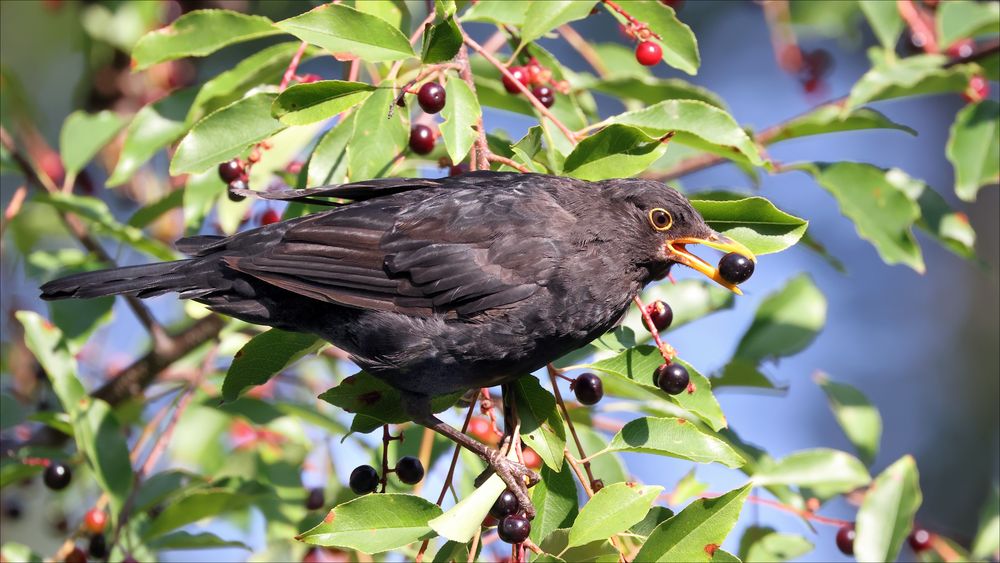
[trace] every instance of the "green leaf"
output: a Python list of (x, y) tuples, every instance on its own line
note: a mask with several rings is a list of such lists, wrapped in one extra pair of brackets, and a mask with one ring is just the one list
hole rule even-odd
[(870, 24), (875, 35), (884, 48), (889, 52), (894, 51), (900, 35), (905, 27), (896, 4), (879, 0), (859, 0), (859, 6)]
[(701, 463), (721, 463), (731, 468), (741, 467), (746, 461), (722, 441), (714, 436), (698, 429), (696, 425), (682, 418), (660, 418), (644, 417), (629, 422), (614, 436), (606, 449), (600, 453), (618, 451), (649, 453), (684, 459)]
[(623, 483), (615, 483), (600, 490), (583, 506), (570, 531), (568, 547), (580, 546), (618, 534), (627, 530), (633, 525), (642, 520), (663, 489), (661, 486), (645, 486)]
[[(213, 77), (200, 88), (187, 116), (189, 121), (199, 119), (203, 116), (240, 99), (250, 90), (261, 85), (279, 83), (291, 60), (301, 45), (299, 41), (289, 41), (265, 48), (245, 58), (232, 68)], [(310, 46), (302, 55), (301, 62), (314, 58), (322, 52), (318, 49)]]
[(243, 510), (258, 498), (265, 494), (266, 490), (263, 486), (253, 482), (247, 482), (235, 487), (217, 486), (193, 490), (167, 504), (164, 509), (150, 524), (143, 534), (144, 539), (149, 541), (179, 527), (225, 513)]
[(957, 41), (966, 38), (976, 37), (982, 35), (995, 35), (1000, 27), (1000, 6), (993, 2), (987, 2), (983, 3), (966, 0), (956, 0), (943, 3), (936, 14), (937, 22), (938, 41), (941, 46), (947, 48)]
[(166, 213), (183, 205), (185, 187), (181, 187), (168, 192), (162, 197), (152, 202), (137, 210), (128, 220), (127, 225), (141, 229), (147, 227), (165, 215)]
[(810, 488), (821, 498), (828, 498), (838, 494), (845, 493), (866, 485), (870, 482), (871, 478), (863, 463), (853, 456), (841, 451), (823, 448), (795, 452), (776, 462), (762, 466), (753, 476), (754, 485), (791, 485)]
[(211, 168), (201, 173), (192, 174), (189, 178), (183, 193), (183, 210), (186, 230), (190, 233), (199, 231), (203, 222), (211, 210), (212, 206), (220, 197), (228, 199), (226, 184), (221, 179), (216, 169)]
[(190, 56), (205, 56), (230, 44), (281, 33), (267, 17), (248, 15), (226, 10), (196, 10), (183, 15), (171, 24), (165, 27), (148, 33), (138, 40), (132, 51), (135, 70), (141, 70), (160, 62)]
[(522, 46), (538, 39), (561, 25), (587, 17), (593, 8), (596, 2), (592, 0), (579, 1), (575, 0), (548, 0), (531, 2), (524, 16), (524, 23), (520, 30), (521, 42)]
[(627, 125), (613, 124), (582, 140), (567, 157), (563, 169), (564, 174), (578, 178), (594, 181), (632, 176), (644, 170), (663, 155), (667, 149), (667, 143), (648, 135), (641, 129)]
[(445, 121), (439, 125), (439, 129), (452, 162), (457, 163), (462, 161), (468, 153), (476, 138), (477, 133), (474, 127), (481, 116), (482, 111), (476, 96), (462, 79), (455, 75), (449, 75), (446, 85), (446, 96), (447, 102), (441, 113)]
[(67, 175), (74, 175), (84, 168), (103, 146), (112, 140), (125, 123), (118, 115), (108, 109), (95, 114), (89, 114), (83, 111), (75, 111), (67, 117), (63, 124), (60, 136), (60, 150), (62, 159)]
[(717, 193), (700, 193), (692, 196), (691, 204), (702, 216), (711, 228), (743, 244), (757, 255), (779, 252), (793, 246), (804, 235), (809, 222), (777, 209), (767, 198), (753, 197), (738, 199), (728, 199), (729, 196), (741, 197), (735, 194), (725, 193), (726, 198), (716, 198)]
[(48, 303), (50, 317), (55, 324), (60, 327), (71, 351), (76, 354), (84, 347), (92, 334), (111, 319), (115, 298), (110, 296), (100, 298), (81, 300), (66, 300), (52, 301)]
[(341, 4), (325, 4), (300, 15), (278, 22), (277, 27), (303, 40), (321, 47), (339, 56), (346, 54), (372, 62), (393, 61), (415, 56), (408, 40), (400, 30), (380, 18)]
[(1000, 491), (995, 484), (982, 507), (979, 516), (979, 528), (972, 543), (972, 556), (977, 559), (984, 560), (994, 556), (1000, 549)]
[(826, 394), (830, 407), (842, 429), (861, 457), (866, 463), (871, 464), (876, 457), (882, 432), (882, 422), (878, 409), (857, 389), (847, 384), (831, 381), (825, 373), (819, 372), (813, 378)]
[(757, 362), (771, 358), (786, 357), (799, 352), (811, 343), (826, 321), (827, 303), (824, 296), (806, 274), (801, 274), (788, 282), (784, 287), (768, 296), (759, 306), (752, 324), (744, 334), (737, 348), (736, 357)]
[(872, 61), (873, 67), (855, 83), (841, 111), (846, 114), (871, 101), (882, 100), (905, 96), (911, 96), (949, 92), (961, 92), (966, 88), (972, 72), (971, 65), (960, 65), (947, 68), (942, 67), (948, 60), (944, 55), (917, 55), (903, 58), (885, 57), (881, 48), (874, 47), (869, 50), (869, 57)]
[(668, 503), (674, 505), (682, 504), (690, 500), (698, 497), (708, 489), (708, 484), (698, 480), (695, 474), (695, 468), (692, 468), (677, 484), (669, 494)]
[(0, 430), (5, 430), (23, 422), (27, 416), (27, 409), (23, 407), (19, 401), (12, 396), (6, 393), (0, 393), (0, 423)]
[(276, 96), (268, 93), (258, 93), (242, 99), (218, 110), (196, 123), (180, 143), (170, 165), (171, 175), (202, 172), (213, 166), (236, 156), (251, 145), (264, 139), (285, 128), (285, 125), (271, 116), (271, 108)]
[(881, 561), (888, 562), (896, 560), (901, 546), (912, 528), (914, 516), (922, 501), (918, 472), (913, 458), (908, 455), (899, 459), (879, 475), (869, 489), (856, 516), (856, 538), (854, 544), (855, 553), (858, 560), (872, 562)]
[(132, 488), (133, 476), (128, 447), (123, 433), (116, 417), (107, 403), (98, 399), (88, 399), (80, 402), (80, 409), (72, 415), (75, 440), (78, 448), (85, 456), (98, 484), (109, 496), (113, 514), (119, 514)]
[(325, 80), (311, 83), (293, 85), (284, 91), (275, 99), (271, 109), (272, 116), (289, 125), (304, 125), (332, 117), (364, 101), (376, 88), (366, 83), (334, 80)]
[(524, 24), (526, 15), (534, 1), (530, 0), (487, 0), (474, 3), (467, 9), (460, 19), (464, 22), (469, 21), (487, 22), (504, 25), (520, 26)]
[(917, 132), (910, 127), (894, 122), (878, 111), (865, 107), (858, 108), (845, 115), (839, 106), (832, 104), (825, 104), (812, 111), (787, 122), (770, 142), (775, 143), (793, 138), (837, 132), (873, 129), (893, 129), (906, 132), (916, 137)]
[(457, 8), (455, 0), (435, 0), (434, 4), (437, 17), (442, 19), (454, 16), (456, 12)]
[(697, 100), (667, 100), (640, 110), (626, 112), (610, 118), (606, 123), (618, 123), (642, 128), (649, 136), (658, 138), (672, 131), (677, 133), (670, 142), (692, 145), (703, 149), (705, 144), (711, 145), (726, 153), (733, 153), (734, 149), (754, 165), (763, 166), (764, 162), (752, 140), (728, 113), (716, 107)]
[[(319, 396), (320, 399), (343, 409), (347, 412), (356, 414), (353, 431), (368, 432), (384, 424), (397, 424), (411, 420), (405, 413), (402, 404), (402, 397), (399, 391), (377, 378), (365, 372), (360, 372), (342, 380), (339, 385), (328, 390)], [(453, 394), (436, 397), (432, 400), (432, 409), (436, 414), (450, 407), (461, 397), (462, 393)]]
[[(660, 44), (663, 50), (663, 60), (669, 65), (691, 75), (695, 75), (700, 65), (700, 57), (696, 37), (689, 27), (678, 19), (673, 9), (655, 0), (630, 0), (627, 5), (627, 12), (634, 18), (648, 25), (649, 29), (661, 37), (653, 40)], [(609, 8), (609, 12), (620, 21), (624, 21), (624, 17)]]
[(628, 531), (644, 538), (648, 537), (655, 528), (674, 515), (674, 512), (669, 508), (661, 506), (653, 506), (645, 516), (637, 523), (631, 526)]
[[(481, 524), (500, 495), (507, 488), (499, 476), (494, 473), (484, 483), (446, 512), (430, 520), (427, 525), (441, 536), (451, 541), (462, 543), (468, 543), (476, 533), (481, 530)], [(517, 451), (510, 448), (505, 457), (513, 462), (517, 460)]]
[(542, 387), (534, 376), (523, 376), (513, 383), (514, 398), (521, 424), (520, 430), (523, 441), (537, 452), (547, 466), (557, 471), (561, 470), (566, 440), (565, 429), (553, 395)]
[(186, 89), (174, 93), (154, 103), (144, 106), (134, 117), (126, 130), (125, 139), (115, 168), (107, 182), (108, 187), (120, 186), (126, 182), (147, 162), (159, 151), (180, 137), (190, 127), (185, 117), (191, 107), (194, 89)]
[(946, 156), (955, 169), (955, 192), (964, 201), (974, 201), (980, 188), (987, 185), (996, 185), (1000, 180), (1000, 104), (992, 100), (984, 100), (978, 103), (968, 105), (959, 111), (951, 128), (946, 148)]
[(431, 64), (449, 61), (457, 55), (463, 43), (462, 34), (457, 24), (452, 17), (448, 17), (434, 25), (425, 33), (424, 38), (421, 58), (424, 64)]
[(225, 540), (210, 532), (202, 532), (195, 534), (184, 531), (179, 531), (155, 539), (148, 544), (151, 549), (158, 550), (210, 549), (215, 548), (240, 548), (250, 551), (250, 547), (242, 542), (233, 540)]
[(861, 163), (841, 162), (831, 164), (817, 163), (800, 167), (811, 172), (819, 184), (836, 198), (843, 214), (854, 222), (859, 235), (873, 244), (884, 262), (888, 264), (904, 264), (922, 273), (925, 269), (921, 251), (912, 233), (912, 225), (920, 216), (919, 206), (888, 178), (884, 171), (876, 167)]
[(570, 468), (566, 465), (558, 472), (550, 469), (547, 465), (543, 465), (540, 470), (541, 481), (529, 490), (530, 495), (537, 512), (536, 517), (532, 522), (530, 538), (538, 545), (554, 530), (571, 526), (578, 513), (578, 490)]
[(40, 563), (45, 560), (31, 549), (29, 546), (12, 541), (4, 541), (0, 548), (0, 557), (4, 562), (9, 561), (12, 563)]
[(160, 241), (148, 237), (139, 229), (122, 224), (116, 220), (105, 202), (94, 197), (86, 196), (79, 196), (60, 192), (40, 195), (34, 200), (40, 203), (44, 203), (64, 212), (73, 213), (86, 222), (93, 232), (110, 236), (129, 245), (134, 249), (144, 252), (161, 260), (171, 260), (175, 258), (175, 253)]
[(729, 492), (717, 498), (699, 500), (688, 505), (685, 509), (656, 528), (643, 545), (635, 558), (636, 561), (666, 561), (707, 562), (712, 560), (712, 550), (705, 548), (713, 544), (717, 548), (721, 545), (739, 517), (743, 504), (751, 489), (750, 484)]
[[(678, 78), (661, 78), (644, 75), (622, 75), (613, 73), (609, 77), (584, 79), (580, 86), (625, 99), (637, 100), (647, 105), (651, 105), (666, 100), (675, 99), (698, 100), (726, 111), (725, 103), (718, 95), (707, 89)], [(634, 53), (629, 50), (628, 55), (634, 59)]]
[(427, 522), (443, 513), (441, 508), (420, 497), (412, 495), (387, 493), (375, 495), (367, 495), (337, 506), (331, 510), (322, 523), (295, 538), (308, 544), (352, 549), (369, 554), (379, 553), (404, 546), (434, 534)]
[(255, 336), (237, 352), (225, 378), (222, 389), (223, 400), (228, 402), (236, 399), (243, 391), (252, 386), (261, 385), (299, 359), (318, 350), (325, 342), (311, 334), (285, 331), (273, 328)]
[(354, 128), (348, 151), (348, 167), (351, 180), (357, 181), (386, 176), (390, 174), (393, 165), (407, 145), (409, 132), (403, 120), (402, 111), (395, 111), (390, 119), (386, 118), (387, 110), (394, 102), (392, 90), (387, 83), (383, 83), (360, 107), (355, 113)]
[(354, 117), (351, 113), (325, 133), (321, 137), (308, 162), (307, 169), (307, 186), (320, 186), (344, 183), (347, 177), (348, 159), (347, 154), (349, 141), (353, 133), (354, 127)]
[(25, 343), (44, 370), (49, 379), (56, 394), (67, 413), (74, 413), (79, 407), (79, 402), (87, 395), (84, 388), (77, 377), (77, 363), (65, 345), (61, 331), (36, 313), (29, 311), (16, 311), (15, 316), (24, 328)]
[(794, 534), (780, 533), (769, 527), (752, 526), (746, 529), (740, 541), (739, 556), (741, 560), (748, 563), (779, 562), (794, 560), (812, 551), (814, 547), (812, 543), (800, 535)]
[(945, 247), (961, 257), (972, 260), (976, 258), (975, 244), (976, 234), (972, 227), (966, 214), (954, 211), (942, 196), (921, 181), (911, 178), (903, 170), (893, 169), (887, 172), (887, 177), (903, 190), (912, 199), (920, 206), (921, 216), (916, 225)]

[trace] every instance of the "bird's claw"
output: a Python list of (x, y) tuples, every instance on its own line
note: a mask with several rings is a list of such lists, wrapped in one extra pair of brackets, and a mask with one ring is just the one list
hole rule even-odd
[(496, 473), (507, 486), (510, 491), (516, 496), (523, 512), (528, 519), (533, 519), (535, 515), (535, 510), (528, 494), (528, 488), (537, 484), (540, 480), (539, 475), (519, 462), (511, 460), (504, 456), (500, 450), (490, 450), (487, 461), (489, 467), (476, 480), (476, 486), (481, 485), (492, 473)]

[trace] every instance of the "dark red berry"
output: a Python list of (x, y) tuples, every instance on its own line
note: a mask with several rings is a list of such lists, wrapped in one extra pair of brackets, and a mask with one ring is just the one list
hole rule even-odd
[(967, 88), (962, 95), (965, 100), (970, 103), (975, 103), (981, 101), (987, 97), (989, 93), (989, 83), (982, 75), (973, 75), (970, 80)]
[(519, 515), (511, 515), (502, 519), (499, 524), (497, 529), (499, 538), (503, 541), (510, 544), (518, 544), (523, 542), (529, 537), (531, 529), (530, 521), (526, 517)]
[(138, 562), (131, 554), (125, 556), (125, 557), (122, 561), (122, 563), (138, 563)]
[(322, 549), (315, 547), (310, 547), (307, 551), (303, 557), (302, 563), (322, 563), (326, 560), (322, 553)]
[(430, 127), (421, 124), (412, 126), (409, 139), (409, 146), (413, 152), (422, 155), (426, 155), (433, 151), (435, 143), (435, 137), (433, 131)]
[(592, 491), (596, 493), (603, 489), (606, 486), (602, 479), (594, 479), (590, 484)]
[(23, 509), (20, 503), (17, 500), (10, 499), (3, 501), (2, 510), (4, 517), (13, 520), (18, 520), (23, 514)]
[(522, 452), (522, 458), (524, 465), (530, 469), (534, 469), (536, 470), (540, 468), (543, 462), (537, 452), (530, 448), (525, 448)]
[(739, 284), (744, 282), (750, 278), (754, 271), (754, 262), (749, 258), (735, 252), (724, 255), (719, 264), (719, 275), (726, 281), (733, 284)]
[(475, 417), (471, 419), (468, 429), (468, 432), (475, 438), (481, 442), (490, 444), (494, 444), (499, 441), (499, 437), (493, 432), (491, 423), (488, 419), (480, 417)]
[(955, 42), (947, 48), (947, 54), (953, 58), (968, 57), (973, 53), (975, 46), (975, 42), (971, 38), (967, 38)]
[(234, 189), (240, 189), (244, 190), (248, 189), (248, 185), (244, 179), (237, 179), (237, 180), (230, 182), (227, 187), (227, 195), (230, 201), (237, 202), (242, 201), (247, 197), (233, 192)]
[(496, 500), (494, 504), (490, 509), (489, 514), (499, 521), (510, 515), (516, 513), (520, 508), (519, 503), (515, 494), (509, 490), (504, 490)]
[(571, 386), (578, 401), (585, 405), (593, 405), (599, 402), (603, 396), (603, 385), (601, 379), (596, 375), (592, 373), (585, 373), (578, 376)]
[(538, 84), (541, 82), (544, 69), (542, 67), (537, 61), (532, 60), (529, 64), (524, 67), (527, 77), (527, 84)]
[(552, 89), (546, 86), (538, 86), (532, 89), (532, 93), (544, 107), (549, 108), (553, 106), (555, 102), (555, 98)]
[(449, 166), (448, 176), (456, 176), (464, 174), (468, 171), (464, 165), (461, 164)]
[(87, 555), (80, 548), (75, 546), (72, 551), (65, 556), (64, 561), (66, 563), (87, 563)]
[(919, 527), (915, 527), (908, 536), (908, 542), (913, 551), (919, 553), (930, 549), (932, 544), (932, 534), (927, 530)]
[(276, 210), (272, 209), (268, 209), (262, 213), (259, 218), (261, 225), (269, 225), (280, 221), (280, 216)]
[(662, 49), (660, 45), (653, 41), (642, 41), (637, 46), (635, 54), (636, 60), (641, 64), (645, 66), (656, 66), (662, 59)]
[(93, 508), (88, 510), (84, 518), (84, 526), (91, 534), (99, 534), (104, 532), (107, 522), (107, 512)]
[(309, 490), (306, 502), (306, 508), (309, 510), (316, 510), (322, 508), (325, 503), (324, 490), (321, 488), (313, 488)]
[(445, 105), (446, 101), (446, 93), (444, 87), (435, 82), (429, 82), (422, 85), (418, 92), (418, 102), (421, 108), (428, 114), (435, 114), (441, 111)]
[(659, 331), (663, 331), (671, 325), (673, 320), (673, 313), (671, 307), (660, 299), (647, 306), (647, 311), (654, 326)]
[(425, 475), (425, 471), (421, 462), (418, 458), (411, 456), (405, 456), (398, 460), (395, 470), (396, 474), (403, 483), (411, 485), (415, 484), (421, 481)]
[(91, 536), (88, 547), (88, 554), (90, 558), (97, 559), (104, 559), (108, 553), (108, 549), (105, 535), (102, 532)]
[(355, 494), (362, 495), (374, 492), (377, 488), (379, 483), (379, 477), (377, 471), (372, 467), (368, 465), (362, 465), (354, 469), (351, 474), (349, 480), (349, 486)]
[(43, 479), (45, 486), (52, 490), (60, 490), (66, 488), (72, 480), (72, 472), (70, 467), (65, 463), (57, 461), (52, 461), (46, 468), (43, 474)]
[(237, 159), (233, 159), (219, 164), (218, 170), (220, 178), (227, 184), (240, 179), (244, 172), (243, 164)]
[(849, 524), (841, 527), (838, 531), (836, 537), (836, 543), (839, 550), (846, 555), (854, 555), (854, 542), (856, 535), (855, 529), (853, 524)]
[(507, 70), (512, 77), (513, 75), (514, 81), (506, 75), (502, 76), (503, 85), (508, 93), (515, 94), (521, 93), (517, 85), (518, 82), (523, 85), (527, 85), (529, 80), (529, 75), (525, 68), (521, 67), (511, 67)]
[(675, 395), (679, 394), (686, 390), (690, 381), (690, 377), (688, 372), (682, 365), (675, 363), (665, 364), (658, 366), (654, 373), (654, 378), (657, 386), (668, 394)]

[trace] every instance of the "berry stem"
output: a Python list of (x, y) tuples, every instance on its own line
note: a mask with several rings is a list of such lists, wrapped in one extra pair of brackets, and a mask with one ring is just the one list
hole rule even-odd
[(284, 91), (293, 78), (295, 77), (297, 69), (308, 46), (307, 41), (302, 41), (298, 49), (292, 58), (284, 73), (279, 87), (279, 91)]
[[(497, 162), (506, 165), (515, 169), (522, 173), (530, 173), (531, 170), (511, 159), (491, 152), (490, 153), (487, 147), (487, 151), (486, 157), (488, 162)], [(489, 168), (487, 164), (487, 168)]]
[(931, 54), (938, 53), (940, 50), (936, 33), (932, 20), (917, 6), (913, 0), (897, 0), (897, 8), (901, 17), (906, 23), (913, 34), (919, 34), (924, 40), (922, 47), (925, 52)]
[(666, 364), (671, 364), (676, 354), (672, 346), (662, 341), (656, 328), (654, 323), (645, 306), (637, 294), (633, 299), (637, 307), (647, 328), (651, 334), (657, 347), (664, 359)]

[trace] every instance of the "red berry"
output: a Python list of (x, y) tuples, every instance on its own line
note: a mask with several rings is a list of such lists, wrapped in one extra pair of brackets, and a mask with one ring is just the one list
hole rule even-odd
[(673, 313), (671, 307), (660, 299), (648, 305), (646, 309), (657, 331), (662, 331), (669, 327), (672, 323), (673, 317)]
[(532, 89), (532, 93), (545, 108), (551, 108), (555, 101), (553, 90), (546, 86), (538, 86)]
[(107, 523), (107, 514), (102, 510), (98, 510), (97, 508), (93, 508), (88, 510), (84, 518), (84, 526), (91, 534), (99, 534), (104, 531)]
[(919, 553), (930, 549), (932, 544), (932, 534), (927, 530), (919, 527), (915, 527), (908, 537), (908, 542), (913, 551)]
[(511, 76), (515, 79), (513, 80), (506, 75), (502, 76), (503, 84), (508, 93), (515, 94), (521, 93), (517, 85), (518, 82), (523, 85), (527, 85), (529, 77), (525, 68), (521, 67), (511, 67), (507, 69)]
[(414, 125), (411, 129), (409, 141), (409, 146), (413, 152), (422, 155), (426, 155), (433, 151), (435, 143), (435, 138), (434, 133), (431, 128), (425, 125)]
[(498, 527), (498, 535), (501, 540), (510, 544), (518, 544), (523, 542), (529, 537), (531, 528), (530, 522), (526, 517), (519, 515), (511, 515), (502, 519)]
[(643, 41), (638, 44), (635, 54), (636, 59), (639, 63), (645, 66), (656, 66), (662, 59), (662, 49), (660, 45), (653, 41)]
[(269, 225), (280, 221), (280, 216), (276, 210), (272, 209), (268, 209), (260, 215), (259, 222), (263, 225)]
[(954, 58), (967, 57), (974, 51), (975, 43), (972, 39), (966, 38), (955, 42), (947, 48), (947, 54)]
[(965, 100), (970, 103), (976, 103), (981, 101), (987, 97), (989, 93), (989, 83), (982, 75), (973, 75), (970, 80), (968, 87), (962, 95)]
[(846, 555), (853, 555), (854, 551), (854, 542), (856, 535), (854, 524), (848, 524), (841, 527), (838, 531), (836, 537), (836, 545), (841, 552)]
[(244, 165), (237, 159), (233, 159), (219, 164), (218, 170), (220, 178), (226, 183), (228, 184), (240, 179), (244, 172)]
[(541, 81), (541, 76), (543, 73), (543, 67), (536, 61), (533, 60), (524, 68), (527, 75), (527, 84), (539, 84)]
[(571, 386), (577, 399), (581, 404), (588, 405), (593, 405), (599, 402), (603, 396), (603, 385), (601, 379), (596, 375), (592, 373), (583, 373), (576, 378)]
[(64, 561), (66, 563), (87, 563), (87, 556), (81, 548), (74, 546), (73, 550), (65, 556)]
[(676, 363), (659, 365), (654, 372), (654, 377), (656, 385), (662, 390), (671, 395), (677, 395), (686, 390), (690, 381), (690, 377), (688, 371), (682, 366)]
[(428, 114), (435, 114), (442, 110), (446, 101), (446, 93), (444, 88), (439, 84), (435, 82), (428, 82), (421, 86), (418, 92), (418, 102), (421, 108)]
[(480, 417), (475, 417), (471, 419), (468, 430), (472, 436), (481, 442), (489, 444), (493, 444), (498, 442), (498, 438), (492, 429), (492, 424), (488, 419)]
[(522, 453), (522, 457), (524, 462), (524, 465), (530, 469), (538, 469), (542, 466), (542, 461), (539, 455), (532, 448), (525, 448)]

